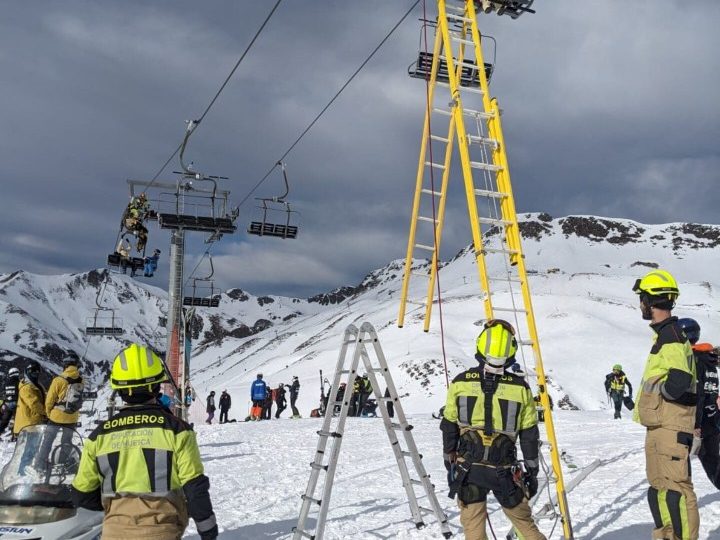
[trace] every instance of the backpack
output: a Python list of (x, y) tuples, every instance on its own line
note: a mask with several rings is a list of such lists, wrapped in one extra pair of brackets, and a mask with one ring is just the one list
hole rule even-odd
[(71, 414), (78, 412), (82, 406), (83, 400), (83, 395), (84, 383), (82, 378), (72, 379), (67, 377), (61, 376), (68, 384), (64, 398), (55, 405), (55, 407), (66, 413)]

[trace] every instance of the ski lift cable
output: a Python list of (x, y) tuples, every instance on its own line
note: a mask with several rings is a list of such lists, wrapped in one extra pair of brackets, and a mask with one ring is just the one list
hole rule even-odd
[(250, 190), (237, 206), (238, 209), (245, 203), (273, 172), (279, 163), (283, 162), (285, 159), (300, 142), (304, 137), (314, 126), (360, 72), (369, 62), (420, 2), (422, 0), (416, 0), (393, 27), (355, 71), (319, 113), (301, 133), (297, 138), (285, 152), (267, 172), (263, 178), (256, 183), (254, 187)]
[[(248, 53), (272, 17), (282, 1), (283, 0), (277, 0), (275, 4), (234, 66), (199, 118), (195, 120), (196, 126), (202, 122), (221, 94)], [(194, 130), (187, 133), (183, 142), (179, 144), (163, 165), (153, 177), (149, 185), (145, 188), (144, 193), (148, 190), (180, 151), (189, 136)]]
[[(442, 307), (442, 297), (440, 276), (437, 227), (433, 225), (433, 243), (435, 250), (431, 263), (436, 266), (435, 271), (438, 300), (438, 312), (440, 327), (441, 347), (443, 359), (444, 372), (446, 383), (446, 388), (449, 388), (449, 376), (447, 362), (447, 356), (445, 347), (444, 328), (444, 323)], [(430, 81), (426, 77), (426, 112), (428, 133), (432, 133), (431, 124)], [(430, 164), (434, 163), (432, 149), (432, 140), (428, 136), (427, 143)], [(432, 215), (433, 223), (437, 223), (435, 199), (434, 194), (432, 197)], [(423, 37), (425, 52), (427, 53), (428, 48), (427, 31), (427, 26), (423, 26)], [(431, 165), (430, 170), (431, 193), (435, 193), (435, 187), (433, 167)], [(423, 14), (423, 19), (426, 19), (426, 1), (423, 0), (422, 4)]]

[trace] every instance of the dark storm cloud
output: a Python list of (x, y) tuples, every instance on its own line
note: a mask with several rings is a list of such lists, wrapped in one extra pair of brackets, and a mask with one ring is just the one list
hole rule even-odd
[[(0, 271), (75, 272), (99, 266), (114, 246), (121, 212), (128, 196), (126, 178), (151, 178), (179, 142), (186, 119), (198, 117), (268, 12), (271, 2), (69, 2), (6, 3), (0, 23), (0, 69), (3, 85), (0, 155), (4, 183)], [(503, 123), (519, 211), (610, 215), (650, 222), (681, 221), (717, 222), (720, 120), (718, 111), (720, 6), (716, 2), (659, 0), (588, 2), (556, 0), (537, 3), (538, 14), (516, 20), (482, 16), (482, 29), (498, 39), (497, 62), (492, 88), (504, 110)], [(417, 9), (287, 159), (292, 201), (303, 214), (298, 241), (251, 238), (242, 231), (252, 215), (252, 204), (243, 205), (239, 233), (213, 248), (219, 284), (265, 293), (309, 294), (358, 281), (367, 271), (404, 255), (425, 100), (425, 84), (404, 74), (417, 53), (421, 10)], [(285, 0), (192, 141), (187, 154), (203, 172), (231, 176), (228, 186), (238, 202), (279, 158), (413, 1)], [(454, 177), (444, 238), (444, 256), (450, 256), (470, 240), (459, 177)], [(282, 192), (281, 174), (276, 170), (256, 195), (273, 195)], [(188, 243), (190, 269), (207, 247), (196, 237)], [(152, 227), (150, 245), (168, 251), (168, 234)]]

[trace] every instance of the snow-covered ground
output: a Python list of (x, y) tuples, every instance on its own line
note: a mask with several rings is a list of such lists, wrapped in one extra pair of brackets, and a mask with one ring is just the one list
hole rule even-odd
[[(281, 420), (196, 427), (223, 540), (288, 539), (297, 522), (301, 495), (305, 490), (316, 445), (321, 419)], [(648, 485), (644, 475), (643, 428), (625, 417), (617, 422), (608, 411), (556, 411), (555, 415), (559, 444), (578, 468), (573, 470), (563, 463), (566, 484), (595, 459), (602, 463), (568, 495), (575, 538), (591, 540), (632, 540), (651, 537), (652, 521), (646, 498)], [(442, 537), (431, 515), (424, 530), (415, 530), (398, 470), (380, 418), (348, 418), (334, 485), (325, 538), (329, 540), (352, 539), (436, 539)], [(448, 515), (454, 534), (460, 531), (459, 514), (454, 502), (447, 495), (438, 421), (427, 415), (412, 415), (410, 421), (424, 464), (436, 485), (438, 499)], [(693, 475), (700, 508), (700, 540), (720, 539), (720, 493), (710, 484), (697, 461), (693, 459)], [(509, 522), (490, 495), (490, 520), (498, 539), (509, 531)], [(562, 539), (560, 524), (555, 525), (555, 519), (544, 519), (538, 524), (548, 538)], [(539, 502), (540, 507), (549, 500), (546, 495)], [(198, 537), (189, 531), (189, 538)]]

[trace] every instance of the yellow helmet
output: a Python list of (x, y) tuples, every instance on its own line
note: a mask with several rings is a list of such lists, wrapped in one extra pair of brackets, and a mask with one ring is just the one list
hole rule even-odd
[(650, 272), (640, 279), (636, 280), (632, 290), (637, 294), (645, 293), (651, 296), (665, 296), (672, 300), (676, 299), (679, 295), (679, 289), (675, 278), (667, 271), (658, 269)]
[(483, 330), (478, 337), (476, 343), (477, 355), (483, 360), (493, 367), (501, 367), (506, 365), (508, 360), (513, 357), (517, 351), (517, 342), (515, 338), (515, 331), (510, 323), (499, 319), (493, 319), (486, 322)]
[(112, 389), (127, 389), (153, 385), (162, 382), (167, 379), (163, 363), (159, 356), (147, 347), (132, 344), (117, 355), (114, 360), (111, 372), (110, 382)]

